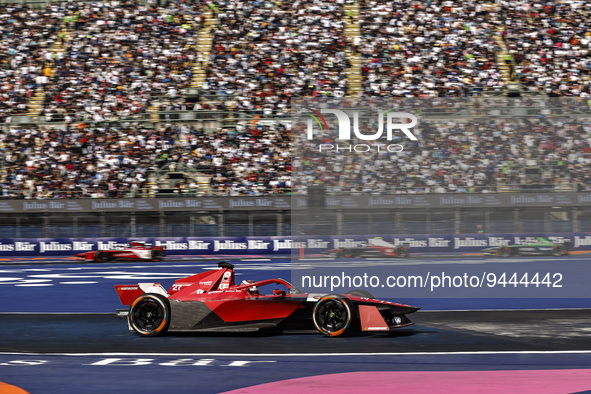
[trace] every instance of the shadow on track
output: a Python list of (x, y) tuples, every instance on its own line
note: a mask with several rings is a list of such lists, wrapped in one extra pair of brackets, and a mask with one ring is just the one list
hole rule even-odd
[(277, 331), (254, 333), (173, 333), (157, 337), (141, 337), (128, 331), (126, 324), (111, 314), (0, 314), (0, 352), (61, 353), (99, 353), (110, 352), (169, 353), (221, 353), (225, 354), (246, 353), (254, 354), (271, 353), (358, 353), (486, 351), (591, 350), (591, 333), (587, 330), (591, 323), (591, 310), (545, 310), (541, 311), (475, 311), (453, 312), (419, 312), (413, 315), (417, 325), (385, 334), (365, 333), (359, 335), (333, 338), (325, 337), (315, 331), (293, 332), (287, 331), (280, 335)]

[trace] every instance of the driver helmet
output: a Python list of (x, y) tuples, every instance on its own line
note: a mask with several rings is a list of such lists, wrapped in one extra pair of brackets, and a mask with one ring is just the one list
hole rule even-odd
[[(259, 294), (258, 286), (252, 286), (248, 288), (247, 287), (247, 291), (252, 294)], [(256, 282), (253, 280), (243, 280), (241, 283), (241, 285), (246, 285), (251, 284)]]

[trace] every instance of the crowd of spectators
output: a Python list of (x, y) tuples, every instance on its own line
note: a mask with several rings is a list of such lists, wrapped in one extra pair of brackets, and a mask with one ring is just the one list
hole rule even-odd
[(188, 172), (194, 175), (177, 192), (197, 193), (197, 175), (201, 174), (211, 179), (209, 191), (204, 193), (216, 195), (265, 195), (285, 192), (290, 186), (290, 147), (288, 130), (284, 127), (240, 126), (209, 135), (188, 125), (170, 125), (154, 130), (135, 125), (122, 126), (93, 127), (82, 123), (74, 126), (39, 128), (11, 128), (0, 134), (0, 153), (2, 164), (1, 184), (3, 197), (35, 199), (50, 198), (90, 198), (152, 196), (162, 188), (167, 189), (168, 185), (159, 184), (157, 175), (161, 169)]
[[(329, 193), (411, 194), (420, 193), (494, 193), (500, 191), (517, 191), (533, 188), (538, 190), (566, 184), (570, 190), (591, 190), (591, 123), (584, 119), (568, 117), (562, 118), (516, 118), (498, 119), (490, 118), (457, 120), (422, 121), (411, 130), (418, 140), (412, 141), (404, 138), (397, 142), (405, 148), (398, 153), (389, 153), (385, 147), (393, 142), (384, 140), (368, 141), (354, 138), (350, 141), (335, 140), (329, 135), (320, 134), (316, 140), (297, 139), (296, 146), (303, 146), (293, 164), (297, 180), (294, 187), (296, 193), (304, 192), (310, 184), (320, 183), (324, 185)], [(326, 149), (319, 154), (318, 143), (346, 146), (359, 144), (359, 154), (335, 153), (334, 149)], [(293, 135), (304, 136), (306, 130), (297, 130)], [(533, 169), (534, 175), (528, 173), (527, 168)], [(379, 150), (377, 144), (383, 144)]]
[[(163, 187), (153, 175), (171, 169), (205, 174), (210, 180), (206, 195), (263, 195), (302, 192), (312, 183), (324, 183), (334, 193), (489, 193), (505, 185), (517, 191), (529, 182), (556, 184), (561, 180), (591, 191), (591, 125), (582, 119), (525, 118), (422, 121), (414, 130), (419, 141), (404, 141), (404, 151), (393, 154), (382, 151), (355, 155), (315, 154), (295, 155), (289, 150), (309, 142), (292, 141), (291, 129), (281, 124), (240, 123), (208, 133), (187, 124), (157, 125), (156, 129), (127, 124), (98, 125), (144, 113), (151, 104), (163, 111), (227, 111), (276, 117), (289, 116), (292, 98), (309, 96), (342, 98), (347, 91), (348, 48), (362, 56), (363, 100), (377, 100), (376, 96), (407, 98), (405, 105), (418, 115), (428, 112), (447, 113), (466, 106), (461, 96), (502, 86), (502, 79), (494, 58), (498, 49), (493, 37), (503, 25), (502, 35), (517, 64), (516, 75), (523, 84), (555, 94), (589, 97), (591, 28), (588, 2), (542, 3), (500, 1), (494, 4), (464, 1), (361, 0), (361, 39), (352, 43), (344, 34), (344, 0), (296, 0), (292, 2), (267, 2), (242, 0), (178, 1), (162, 4), (124, 0), (114, 3), (92, 2), (62, 2), (37, 11), (22, 5), (0, 5), (0, 121), (13, 114), (26, 112), (27, 101), (41, 85), (47, 85), (42, 116), (66, 124), (53, 127), (11, 126), (0, 132), (1, 196), (19, 198), (127, 197), (153, 194)], [(194, 44), (207, 7), (218, 17), (204, 88), (214, 99), (187, 100), (182, 93), (192, 78), (192, 64), (200, 59)], [(523, 175), (529, 160), (544, 169), (536, 179)], [(195, 177), (176, 191), (195, 193), (198, 188)], [(56, 40), (63, 40), (63, 56), (48, 50)], [(484, 101), (469, 109), (475, 113), (491, 104)], [(69, 32), (67, 41), (59, 32), (64, 21)], [(49, 84), (47, 63), (57, 71)], [(292, 186), (292, 157), (298, 177)], [(542, 104), (523, 101), (525, 109)], [(432, 97), (427, 108), (419, 100)]]
[(44, 10), (30, 9), (27, 5), (20, 3), (8, 5), (4, 4), (0, 5), (0, 122), (4, 123), (12, 114), (25, 113), (27, 109), (27, 103), (38, 87), (42, 87), (49, 82), (48, 71), (45, 66), (54, 59), (49, 49), (57, 38), (57, 33), (60, 28), (63, 10), (61, 5), (53, 5)]
[(97, 128), (87, 128), (83, 123), (73, 127), (66, 126), (62, 128), (13, 128), (6, 132), (0, 134), (0, 149), (3, 153), (2, 196), (26, 198), (121, 197), (127, 193), (142, 189), (147, 181), (147, 173), (155, 164), (157, 160), (172, 149), (174, 139), (170, 129), (159, 132), (136, 127), (120, 128), (115, 127)]
[(276, 127), (252, 127), (244, 125), (232, 129), (222, 130), (214, 136), (196, 136), (190, 141), (193, 152), (193, 156), (201, 165), (205, 164), (212, 169), (211, 188), (211, 195), (255, 195), (284, 194), (291, 191), (291, 149), (289, 129), (280, 125)]
[(200, 1), (168, 3), (165, 7), (159, 7), (153, 2), (144, 5), (132, 0), (123, 0), (115, 5), (93, 2), (68, 2), (66, 17), (67, 28), (71, 31), (65, 45), (64, 59), (57, 62), (54, 83), (47, 89), (42, 114), (50, 120), (96, 121), (127, 118), (135, 114), (145, 113), (151, 99), (157, 97), (174, 97), (180, 95), (182, 89), (188, 87), (192, 74), (192, 64), (196, 57), (196, 37), (203, 20), (203, 9), (207, 6)]
[[(591, 123), (577, 118), (540, 118), (422, 120), (412, 131), (418, 138), (417, 142), (404, 139), (395, 142), (405, 147), (402, 151), (390, 153), (373, 145), (369, 152), (354, 154), (317, 153), (316, 142), (344, 144), (321, 134), (318, 141), (300, 139), (305, 133), (297, 128), (293, 134), (289, 126), (279, 125), (266, 126), (245, 124), (208, 134), (185, 123), (171, 124), (154, 129), (131, 125), (97, 127), (82, 123), (63, 127), (25, 128), (12, 127), (0, 134), (0, 150), (2, 162), (2, 196), (17, 198), (55, 198), (152, 196), (172, 186), (161, 183), (158, 175), (170, 171), (188, 173), (190, 178), (176, 185), (176, 192), (215, 196), (268, 195), (305, 192), (309, 185), (322, 182), (330, 193), (408, 194), (413, 193), (492, 193), (502, 190), (519, 191), (529, 185), (578, 185), (578, 190), (591, 190)], [(202, 190), (197, 183), (200, 176), (209, 179), (209, 186)], [(541, 169), (535, 178), (527, 175), (526, 168)], [(351, 144), (374, 144), (354, 139)], [(377, 140), (375, 144), (389, 142)]]
[[(72, 122), (114, 120), (145, 114), (151, 103), (164, 110), (207, 109), (207, 105), (183, 105), (183, 89), (189, 87), (193, 63), (206, 60), (196, 50), (197, 31), (203, 26), (205, 10), (211, 9), (217, 22), (211, 33), (214, 38), (203, 89), (226, 109), (269, 117), (288, 116), (292, 97), (309, 96), (344, 97), (349, 82), (343, 77), (351, 66), (346, 50), (359, 53), (362, 59), (363, 97), (447, 97), (471, 95), (500, 88), (503, 83), (495, 57), (499, 50), (494, 38), (503, 26), (502, 35), (517, 66), (512, 72), (525, 85), (557, 95), (588, 96), (591, 88), (589, 50), (591, 44), (590, 3), (582, 0), (565, 2), (498, 1), (492, 4), (470, 1), (359, 0), (361, 37), (354, 40), (344, 34), (345, 21), (354, 21), (344, 11), (345, 0), (297, 0), (293, 2), (268, 2), (236, 0), (147, 1), (123, 0), (118, 2), (58, 2), (38, 10), (22, 5), (4, 5), (0, 7), (2, 36), (0, 50), (0, 121), (12, 114), (26, 112), (27, 102), (38, 87), (47, 86), (42, 112), (47, 120)], [(63, 43), (65, 51), (52, 53), (50, 49), (57, 39)], [(48, 64), (56, 71), (50, 78)]]
[(214, 32), (214, 42), (208, 67), (206, 88), (221, 95), (233, 96), (236, 104), (234, 109), (269, 116), (288, 116), (291, 98), (302, 96), (320, 96), (343, 97), (347, 91), (347, 80), (344, 72), (350, 65), (345, 53), (346, 41), (344, 34), (344, 13), (341, 1), (323, 0), (299, 0), (283, 2), (264, 2), (245, 0), (219, 1), (218, 23)]
[(431, 1), (421, 2), (410, 0), (361, 0), (361, 40), (358, 48), (363, 60), (362, 65), (364, 96), (409, 96), (432, 97), (467, 96), (479, 91), (492, 90), (503, 85), (501, 74), (495, 62), (496, 45), (493, 37), (498, 21), (496, 5), (470, 1)]
[(534, 90), (539, 90), (554, 96), (572, 96), (591, 97), (591, 1), (578, 1), (558, 2), (501, 1), (505, 30), (504, 39), (516, 63), (516, 77), (524, 85)]

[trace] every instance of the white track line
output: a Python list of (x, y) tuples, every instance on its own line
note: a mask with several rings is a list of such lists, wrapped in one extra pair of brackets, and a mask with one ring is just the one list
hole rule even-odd
[(270, 353), (165, 353), (110, 352), (100, 353), (38, 353), (0, 352), (0, 357), (1, 355), (68, 356), (84, 357), (95, 356), (117, 356), (121, 357), (128, 356), (154, 356), (177, 357), (202, 357), (206, 356), (217, 357), (315, 357), (338, 356), (427, 356), (450, 355), (536, 355), (575, 354), (591, 354), (591, 350), (572, 350), (562, 351), (559, 350), (555, 351), (473, 351), (451, 352), (408, 352), (364, 353), (288, 353), (284, 354)]
[(260, 258), (256, 258), (250, 259), (246, 258), (239, 261), (244, 262), (254, 262), (267, 261), (271, 261), (271, 259)]

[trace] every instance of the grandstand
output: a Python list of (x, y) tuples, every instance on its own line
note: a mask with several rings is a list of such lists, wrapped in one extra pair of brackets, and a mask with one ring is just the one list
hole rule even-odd
[[(113, 2), (6, 2), (0, 5), (1, 50), (0, 103), (1, 196), (5, 199), (35, 199), (282, 196), (296, 191), (291, 179), (291, 104), (295, 97), (340, 98), (353, 105), (376, 98), (403, 99), (420, 114), (421, 141), (407, 145), (404, 153), (385, 163), (383, 157), (364, 158), (363, 165), (375, 168), (373, 180), (361, 179), (355, 171), (346, 171), (325, 181), (328, 194), (405, 194), (553, 192), (586, 192), (591, 190), (590, 165), (589, 89), (590, 3), (583, 1), (532, 3), (524, 1), (485, 3), (467, 1), (297, 0), (293, 2), (260, 3), (240, 0), (125, 1)], [(574, 97), (570, 102), (547, 101), (549, 96)], [(280, 212), (274, 221), (281, 227), (287, 220)], [(246, 219), (251, 233), (258, 219)], [(348, 169), (361, 165), (353, 159)]]

